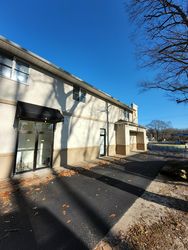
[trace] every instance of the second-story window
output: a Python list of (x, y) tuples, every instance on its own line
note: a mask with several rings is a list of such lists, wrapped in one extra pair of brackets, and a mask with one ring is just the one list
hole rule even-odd
[(29, 75), (29, 65), (21, 61), (14, 57), (13, 57), (3, 54), (0, 53), (0, 75), (11, 79), (16, 81), (20, 83), (27, 83), (27, 82)]
[(15, 65), (13, 75), (13, 79), (17, 81), (22, 83), (26, 83), (28, 79), (29, 73), (29, 69), (28, 65), (20, 61), (16, 60), (15, 63)]
[(129, 112), (126, 110), (124, 110), (124, 116), (126, 121), (129, 121)]
[(86, 91), (76, 86), (74, 86), (73, 89), (73, 99), (77, 101), (85, 102), (86, 98)]
[(77, 101), (79, 101), (79, 87), (74, 87), (73, 90), (73, 99)]
[(12, 59), (4, 55), (1, 55), (0, 53), (0, 73), (1, 75), (6, 77), (11, 78), (12, 73), (12, 69), (13, 61)]
[(80, 91), (80, 101), (85, 103), (86, 99), (86, 91), (82, 89)]

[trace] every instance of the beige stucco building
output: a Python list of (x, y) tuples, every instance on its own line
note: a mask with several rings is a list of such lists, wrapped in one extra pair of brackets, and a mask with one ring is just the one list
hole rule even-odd
[(94, 159), (100, 156), (120, 154), (127, 155), (134, 150), (146, 150), (146, 132), (145, 128), (138, 125), (138, 107), (134, 104), (129, 106), (122, 103), (117, 100), (58, 67), (13, 43), (1, 37), (0, 40), (0, 178), (6, 178), (18, 173), (36, 170), (47, 167), (57, 168), (67, 164), (71, 164), (82, 161)]

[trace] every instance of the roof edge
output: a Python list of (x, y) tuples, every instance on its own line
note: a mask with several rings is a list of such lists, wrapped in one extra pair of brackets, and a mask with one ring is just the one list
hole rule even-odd
[(48, 71), (57, 76), (66, 80), (70, 83), (75, 84), (102, 98), (124, 109), (126, 109), (132, 112), (133, 112), (133, 108), (129, 106), (119, 101), (119, 100), (100, 90), (90, 84), (79, 78), (52, 63), (47, 60), (28, 50), (23, 48), (19, 45), (15, 43), (0, 35), (0, 48), (6, 50), (27, 61)]

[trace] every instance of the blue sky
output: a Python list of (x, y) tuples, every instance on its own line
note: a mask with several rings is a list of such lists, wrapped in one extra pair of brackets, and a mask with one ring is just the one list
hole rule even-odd
[(34, 0), (30, 1), (22, 0), (18, 1), (12, 0), (1, 0), (0, 30), (0, 34), (29, 50), (43, 57), (109, 94), (127, 104), (134, 102), (139, 106), (139, 123), (145, 125), (154, 119), (158, 119), (172, 122), (173, 127), (184, 128), (188, 128), (188, 105), (180, 104), (171, 101), (167, 98), (165, 93), (158, 90), (154, 90), (143, 93), (139, 93), (138, 82), (144, 79), (150, 79), (153, 75), (153, 71), (144, 69), (139, 70), (137, 65), (136, 52), (136, 48), (130, 38), (134, 26), (129, 22), (127, 14), (124, 7), (124, 0), (60, 0), (40, 1)]

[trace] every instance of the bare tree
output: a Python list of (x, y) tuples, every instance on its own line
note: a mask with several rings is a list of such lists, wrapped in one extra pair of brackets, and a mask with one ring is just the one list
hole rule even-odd
[(165, 131), (167, 129), (172, 127), (171, 122), (168, 121), (168, 122), (163, 121), (159, 120), (153, 120), (147, 125), (147, 129), (148, 128), (150, 133), (154, 136), (156, 135), (157, 142), (159, 139), (163, 139), (164, 138), (159, 138), (163, 135), (163, 131)]
[(188, 103), (188, 4), (187, 0), (129, 0), (127, 5), (131, 20), (135, 22), (139, 28), (140, 33), (144, 37), (139, 36), (139, 41), (143, 49), (139, 52), (142, 62), (142, 66), (153, 67), (157, 70), (156, 78), (151, 81), (142, 81), (141, 86), (142, 90), (157, 88), (167, 91), (179, 103), (183, 102)]

